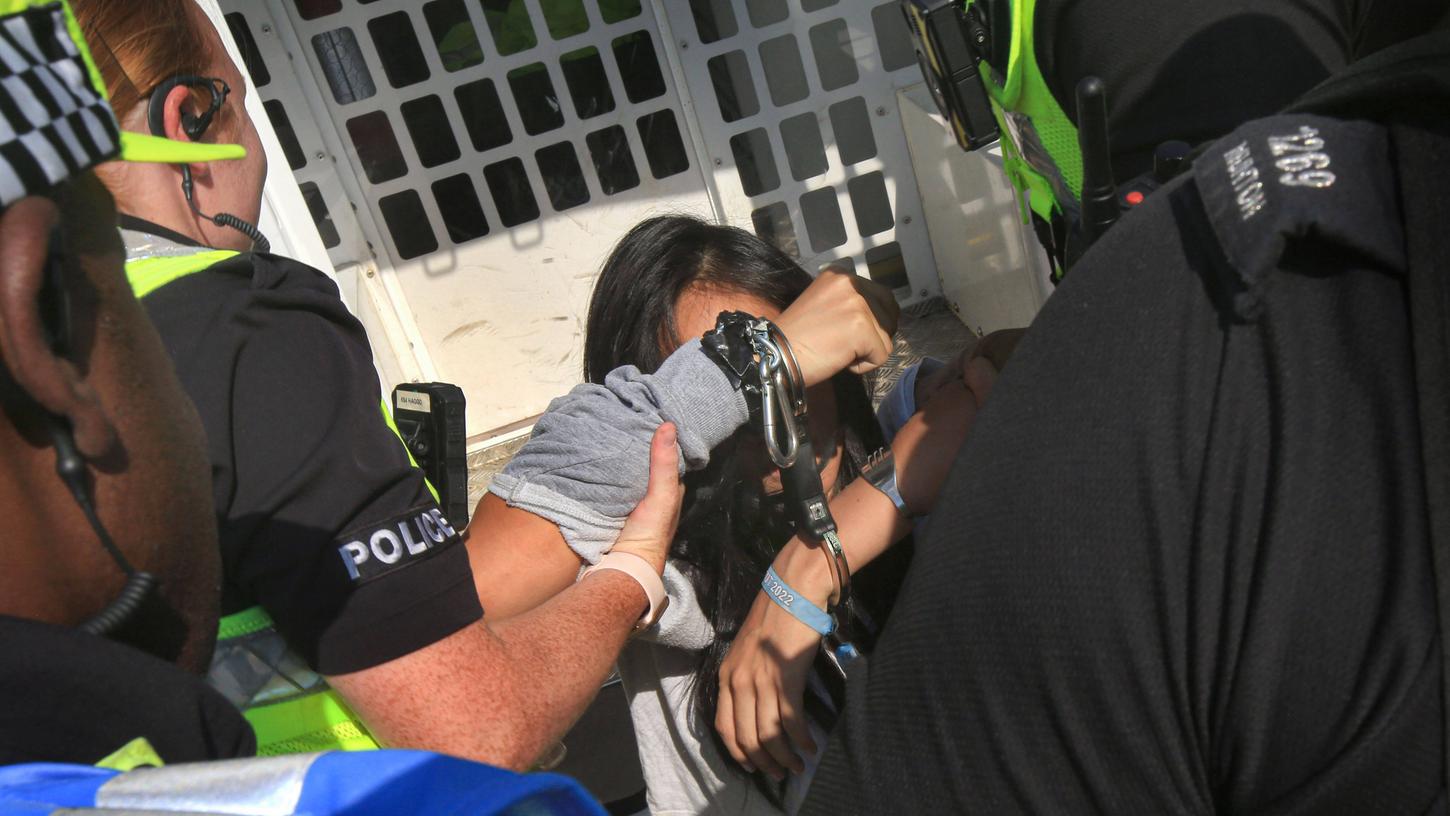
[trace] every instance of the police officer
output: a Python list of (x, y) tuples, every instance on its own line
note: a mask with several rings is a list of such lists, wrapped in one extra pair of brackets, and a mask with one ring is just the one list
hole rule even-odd
[[(1116, 96), (1108, 82), (1113, 141), (1124, 146), (1161, 138), (1207, 138), (1186, 171), (1125, 215), (1075, 264), (1020, 343), (975, 426), (917, 552), (893, 615), (865, 671), (851, 677), (845, 715), (824, 756), (803, 812), (1429, 813), (1444, 810), (1443, 653), (1437, 623), (1432, 511), (1444, 503), (1443, 461), (1428, 458), (1421, 443), (1445, 436), (1446, 408), (1418, 391), (1437, 380), (1415, 366), (1426, 356), (1445, 361), (1443, 311), (1436, 334), (1422, 320), (1427, 275), (1441, 305), (1449, 259), (1443, 236), (1450, 107), (1450, 40), (1443, 33), (1391, 47), (1348, 66), (1285, 113), (1272, 116), (1334, 68), (1312, 55), (1327, 47), (1349, 63), (1371, 8), (1308, 15), (1310, 4), (1226, 5), (1037, 2), (1038, 29), (1012, 33), (1056, 70), (1041, 83), (1059, 107), (1086, 72), (1133, 78), (1140, 88), (1176, 90)], [(1197, 120), (1245, 112), (1245, 94), (1258, 111), (1200, 128)], [(1121, 178), (1134, 172), (1134, 149), (1118, 152)]]
[[(605, 677), (631, 627), (658, 614), (666, 536), (630, 532), (614, 547), (619, 557), (535, 614), (483, 627), (479, 592), (509, 575), (473, 575), (460, 531), (448, 522), (385, 416), (366, 336), (324, 274), (266, 251), (254, 228), (266, 164), (256, 149), (248, 161), (157, 171), (122, 168), (103, 176), (119, 200), (133, 288), (148, 309), (207, 428), (224, 570), (222, 639), (212, 679), (249, 713), (265, 753), (389, 744), (428, 748), (513, 767), (527, 767), (572, 724)], [(256, 148), (256, 133), (242, 107), (245, 82), (193, 0), (82, 0), (75, 8), (95, 47), (106, 44), (113, 59), (103, 62), (123, 127), (193, 141), (234, 141)], [(803, 369), (817, 381), (859, 358), (882, 363), (891, 346), (863, 298), (850, 291), (799, 335)], [(469, 543), (511, 534), (521, 512), (498, 505), (476, 516)], [(650, 454), (634, 449), (637, 466)]]
[(68, 36), (63, 4), (25, 1), (0, 3), (0, 59), (7, 77), (0, 85), (0, 402), (0, 642), (0, 765), (26, 761), (125, 764), (158, 755), (176, 763), (250, 755), (256, 748), (251, 729), (228, 703), (199, 679), (208, 664), (215, 632), (219, 568), (201, 428), (154, 331), (126, 285), (112, 199), (88, 168), (117, 156), (167, 161), (206, 161), (225, 152), (211, 146), (130, 139), (123, 143), (82, 44)]
[[(216, 629), (220, 569), (201, 424), (124, 273), (114, 202), (88, 168), (111, 158), (183, 164), (239, 155), (237, 146), (171, 142), (119, 132), (102, 83), (63, 1), (18, 0), (0, 5), (0, 182), (0, 465), (0, 517), (5, 521), (0, 611), (0, 813), (45, 814), (73, 809), (95, 812), (284, 812), (371, 814), (456, 811), (604, 813), (573, 780), (545, 775), (520, 776), (479, 764), (419, 751), (316, 754), (248, 760), (257, 747), (250, 726), (227, 700), (202, 681)], [(678, 492), (673, 445), (656, 445), (650, 494), (620, 538), (625, 545), (668, 540)], [(614, 592), (630, 581), (603, 575), (581, 582), (584, 593)]]

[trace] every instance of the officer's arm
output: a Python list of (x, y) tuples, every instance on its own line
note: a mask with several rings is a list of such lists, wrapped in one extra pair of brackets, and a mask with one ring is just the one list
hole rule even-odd
[[(416, 652), (372, 668), (328, 678), (385, 746), (425, 748), (515, 769), (526, 769), (569, 729), (594, 696), (648, 602), (638, 582), (621, 572), (598, 571), (531, 611), (497, 625), (482, 620)], [(627, 522), (613, 550), (638, 554), (661, 572), (674, 533), (682, 495), (672, 426), (664, 426), (652, 443), (648, 492)]]

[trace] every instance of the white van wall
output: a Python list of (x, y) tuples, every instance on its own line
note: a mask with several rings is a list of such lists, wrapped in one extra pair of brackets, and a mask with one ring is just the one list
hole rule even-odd
[[(810, 272), (836, 261), (891, 283), (905, 304), (938, 293), (935, 265), (896, 107), (895, 89), (921, 80), (895, 1), (625, 0), (428, 0), (221, 0), (229, 23), (245, 33), (267, 75), (258, 92), (283, 144), (292, 145), (290, 165), (346, 290), (352, 273), (350, 302), (374, 334), (385, 379), (437, 378), (460, 384), (469, 397), (468, 424), (476, 445), (522, 431), (550, 400), (580, 380), (583, 323), (595, 274), (614, 241), (644, 216), (682, 211), (751, 228), (795, 254)], [(290, 164), (286, 155), (272, 159), (274, 172)]]
[[(269, 124), (261, 96), (248, 77), (246, 93), (246, 106), (248, 114), (255, 123), (268, 159), (268, 173), (264, 190), (262, 213), (258, 226), (271, 243), (274, 252), (304, 262), (336, 278), (333, 266), (288, 165), (275, 131)], [(247, 76), (240, 50), (226, 23), (218, 0), (198, 0), (220, 34), (232, 58)], [(355, 311), (356, 295), (354, 286), (352, 291), (344, 291), (343, 296), (349, 307)]]

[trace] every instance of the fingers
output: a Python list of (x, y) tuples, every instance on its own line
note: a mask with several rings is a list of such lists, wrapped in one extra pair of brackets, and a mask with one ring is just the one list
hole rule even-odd
[(755, 769), (736, 740), (733, 694), (723, 676), (725, 672), (722, 666), (722, 677), (716, 715), (715, 726), (732, 759), (747, 771), (753, 773)]
[(803, 773), (805, 766), (803, 758), (817, 752), (801, 702), (808, 673), (820, 637), (782, 612), (773, 616), (777, 609), (763, 594), (758, 595), (719, 672), (720, 694), (714, 723), (731, 757), (748, 770), (758, 770), (780, 780), (786, 772)]
[(965, 383), (972, 393), (975, 399), (976, 404), (979, 408), (985, 403), (997, 379), (997, 368), (986, 357), (975, 357), (967, 364), (964, 374)]
[(672, 535), (676, 523), (683, 491), (678, 472), (678, 455), (675, 447), (676, 437), (675, 425), (666, 421), (657, 429), (651, 442), (649, 475), (646, 493), (629, 517), (628, 525), (632, 525), (635, 534), (660, 535)]
[(660, 513), (672, 532), (678, 517), (683, 491), (680, 474), (676, 426), (670, 422), (663, 422), (652, 437), (650, 456), (650, 470), (647, 490), (641, 505), (651, 504), (650, 513)]
[(760, 683), (756, 700), (756, 720), (761, 749), (780, 767), (798, 774), (804, 771), (804, 763), (794, 752), (787, 740), (787, 734), (783, 727), (778, 695), (774, 692), (775, 683)]
[(879, 284), (859, 276), (851, 275), (852, 284), (868, 308), (873, 325), (868, 333), (871, 343), (852, 368), (853, 373), (863, 373), (884, 364), (894, 350), (894, 335), (899, 324), (900, 308), (890, 290)]
[(972, 358), (985, 358), (991, 362), (997, 371), (1001, 371), (1005, 366), (1013, 353), (1017, 344), (1025, 334), (1027, 328), (1020, 328), (994, 331), (982, 337), (972, 352)]
[[(848, 367), (853, 373), (863, 374), (885, 364), (895, 350), (894, 335), (897, 321), (896, 314), (883, 314), (880, 310), (880, 305), (873, 303), (871, 297), (863, 297), (870, 308), (870, 314), (861, 314), (858, 332), (859, 340), (857, 359)], [(896, 305), (893, 298), (889, 305), (894, 309)]]
[(847, 367), (853, 374), (864, 374), (885, 364), (894, 350), (894, 342), (893, 337), (874, 325), (864, 333), (868, 340), (857, 359)]
[(865, 301), (877, 323), (888, 336), (893, 335), (898, 327), (900, 312), (900, 307), (890, 289), (878, 283), (852, 274), (852, 282), (858, 292)]
[(757, 703), (754, 686), (737, 674), (733, 685), (734, 695), (733, 707), (736, 742), (750, 764), (774, 779), (779, 780), (784, 778), (785, 768), (761, 743), (761, 737), (757, 716)]

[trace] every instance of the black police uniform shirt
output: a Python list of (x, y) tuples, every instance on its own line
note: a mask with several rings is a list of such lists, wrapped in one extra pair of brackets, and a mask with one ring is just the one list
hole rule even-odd
[(97, 763), (139, 737), (144, 738), (167, 764), (245, 757), (254, 755), (257, 745), (251, 727), (232, 704), (199, 678), (139, 650), (76, 630), (0, 615), (0, 742), (0, 765), (33, 762)]
[[(182, 385), (196, 405), (207, 435), (223, 561), (223, 615), (261, 605), (293, 650), (324, 676), (357, 671), (402, 657), (453, 633), (483, 616), (464, 546), (441, 512), (399, 438), (384, 420), (378, 379), (364, 328), (344, 305), (333, 282), (315, 268), (276, 255), (248, 253), (166, 284), (142, 300), (174, 362)], [(191, 246), (194, 242), (156, 225), (123, 216), (121, 225)]]
[[(1401, 130), (1296, 112), (1251, 122), (1203, 149), (1189, 172), (1125, 215), (1080, 261), (1043, 308), (1005, 368), (944, 485), (877, 650), (848, 680), (847, 704), (813, 781), (803, 813), (1061, 813), (1420, 814), (1445, 812), (1442, 662), (1407, 281), (1419, 273), (1410, 251), (1425, 236), (1406, 229), (1406, 212), (1445, 213), (1447, 163), (1407, 169)], [(1372, 82), (1349, 81), (1357, 94), (1334, 109), (1373, 112), (1400, 88), (1427, 89), (1428, 57), (1399, 49)], [(1439, 94), (1398, 93), (1398, 111), (1450, 111), (1450, 38), (1441, 38)], [(1439, 189), (1436, 210), (1405, 195), (1412, 185)], [(1440, 132), (1441, 156), (1450, 151), (1449, 123)]]

